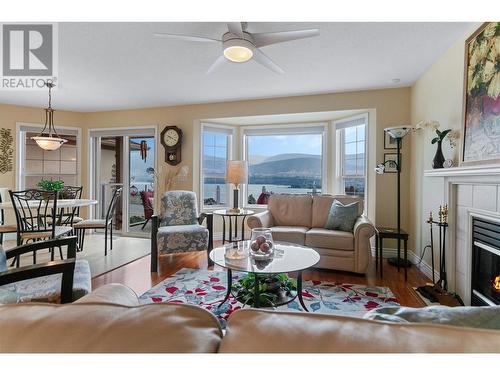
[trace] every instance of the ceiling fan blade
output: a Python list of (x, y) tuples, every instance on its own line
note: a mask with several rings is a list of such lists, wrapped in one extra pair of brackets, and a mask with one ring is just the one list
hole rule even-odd
[(244, 37), (243, 32), (243, 28), (241, 22), (229, 22), (231, 23), (227, 23), (227, 25), (229, 32), (238, 36), (242, 38)]
[(256, 47), (261, 47), (278, 43), (317, 36), (319, 35), (319, 29), (306, 29), (308, 30), (285, 31), (281, 32), (263, 33), (259, 33), (251, 34)]
[(221, 66), (226, 62), (226, 59), (224, 55), (220, 55), (215, 61), (209, 68), (206, 72), (207, 76), (208, 75), (210, 74)]
[(253, 59), (260, 64), (276, 73), (280, 74), (284, 74), (284, 71), (266, 55), (261, 51), (258, 49), (256, 47), (253, 51)]
[(221, 40), (219, 40), (211, 38), (196, 36), (188, 35), (177, 34), (163, 33), (155, 33), (154, 36), (157, 37), (163, 37), (193, 42), (221, 42)]

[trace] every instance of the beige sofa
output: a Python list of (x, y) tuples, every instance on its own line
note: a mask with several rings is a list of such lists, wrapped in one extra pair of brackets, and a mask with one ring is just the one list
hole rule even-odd
[(420, 352), (442, 353), (447, 352), (500, 352), (500, 331), (431, 324), (411, 324), (391, 323), (312, 313), (295, 313), (248, 309), (238, 310), (230, 316), (225, 335), (214, 315), (196, 306), (164, 303), (141, 305), (135, 293), (124, 285), (108, 284), (72, 304), (60, 305), (37, 303), (0, 305), (0, 353), (24, 352), (61, 353), (169, 353), (238, 353), (261, 352), (272, 353), (295, 352), (308, 353), (321, 352), (325, 353)]
[[(363, 213), (363, 199), (355, 197), (340, 195), (313, 195), (272, 194), (269, 199), (267, 210), (249, 217), (247, 223), (250, 228), (265, 227), (271, 228), (274, 240), (290, 242), (312, 247), (320, 253), (320, 260), (316, 267), (321, 268), (349, 271), (357, 273), (366, 273), (371, 254), (370, 238), (376, 233), (373, 225)], [(358, 202), (359, 216), (354, 226), (353, 233), (335, 230), (324, 229), (331, 205), (335, 198), (343, 204)]]

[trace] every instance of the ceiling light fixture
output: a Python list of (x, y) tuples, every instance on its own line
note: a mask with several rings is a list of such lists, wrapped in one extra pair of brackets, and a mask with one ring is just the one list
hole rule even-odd
[(45, 124), (40, 134), (31, 138), (36, 142), (39, 147), (45, 150), (50, 151), (56, 150), (60, 148), (62, 144), (66, 143), (68, 141), (66, 139), (60, 138), (56, 131), (53, 123), (54, 111), (51, 106), (51, 90), (55, 85), (52, 80), (47, 80), (45, 84), (49, 89), (49, 93), (48, 108), (45, 108)]
[(233, 62), (242, 63), (250, 60), (253, 56), (253, 44), (243, 39), (234, 39), (226, 41), (223, 45), (224, 49), (223, 53), (226, 58), (227, 59)]

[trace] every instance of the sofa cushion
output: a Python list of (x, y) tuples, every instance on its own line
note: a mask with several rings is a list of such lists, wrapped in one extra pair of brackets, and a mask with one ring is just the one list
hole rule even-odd
[(290, 226), (277, 226), (271, 227), (272, 235), (274, 241), (280, 241), (289, 242), (301, 245), (304, 245), (306, 233), (309, 229), (308, 227)]
[(158, 251), (162, 254), (168, 254), (198, 251), (203, 251), (207, 249), (208, 243), (209, 233), (208, 229), (203, 226), (196, 224), (192, 225), (181, 225), (163, 226), (159, 227), (157, 235)]
[(329, 353), (393, 353), (402, 352), (431, 353), (498, 352), (500, 345), (500, 333), (496, 330), (491, 330), (431, 324), (409, 324), (387, 323), (357, 318), (314, 313), (274, 311), (268, 311), (252, 309), (240, 309), (230, 315), (225, 336), (219, 349), (221, 353)]
[(305, 246), (310, 246), (316, 248), (323, 248), (341, 250), (352, 251), (354, 248), (354, 237), (352, 232), (348, 232), (335, 230), (330, 230), (322, 228), (312, 228), (306, 232), (305, 241)]
[(324, 228), (326, 224), (331, 206), (335, 199), (344, 204), (349, 204), (355, 202), (359, 202), (358, 209), (358, 214), (361, 215), (363, 214), (364, 204), (362, 198), (350, 196), (340, 195), (315, 195), (311, 198), (313, 199), (312, 206), (312, 223), (311, 227), (318, 228)]
[(285, 194), (274, 194), (269, 197), (268, 208), (272, 215), (274, 225), (279, 226), (294, 226), (311, 227), (312, 217), (312, 197), (309, 195)]
[(136, 306), (123, 306), (112, 303), (87, 303), (58, 305), (35, 303), (0, 306), (0, 353), (26, 352), (53, 353), (190, 353), (198, 352), (205, 353), (216, 353), (222, 338), (221, 328), (216, 316), (196, 305), (159, 303)]
[(347, 231), (352, 232), (356, 221), (359, 216), (358, 211), (358, 207), (359, 203), (355, 202), (345, 205), (335, 199), (330, 209), (329, 214), (325, 228), (333, 230)]

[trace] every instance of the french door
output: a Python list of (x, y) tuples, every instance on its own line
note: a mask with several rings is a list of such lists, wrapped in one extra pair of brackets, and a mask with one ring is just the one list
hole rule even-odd
[(90, 130), (91, 175), (92, 197), (100, 202), (94, 207), (93, 218), (104, 218), (106, 214), (114, 189), (122, 187), (122, 195), (116, 210), (114, 220), (115, 230), (119, 231), (124, 235), (143, 237), (149, 237), (154, 204), (154, 194), (156, 142), (156, 127), (149, 127), (145, 128), (134, 128), (102, 130)]

